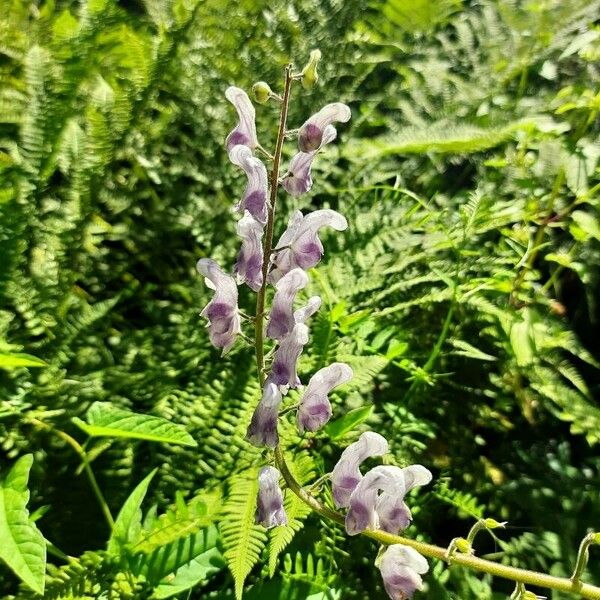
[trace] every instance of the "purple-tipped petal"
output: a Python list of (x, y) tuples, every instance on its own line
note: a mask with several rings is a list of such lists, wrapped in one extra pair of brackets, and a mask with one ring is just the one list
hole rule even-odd
[(239, 283), (245, 282), (253, 291), (258, 291), (262, 285), (263, 277), (262, 271), (263, 257), (262, 237), (263, 231), (263, 225), (256, 220), (247, 210), (237, 224), (237, 234), (242, 240), (242, 244), (234, 269)]
[[(288, 169), (288, 174), (282, 182), (284, 189), (293, 196), (296, 197), (310, 190), (312, 186), (311, 168), (313, 160), (317, 154), (318, 150), (311, 152), (298, 152), (291, 160)], [(322, 142), (319, 149), (334, 140), (337, 134), (336, 129), (330, 125), (326, 127), (322, 137)]]
[(404, 503), (404, 496), (414, 486), (427, 483), (432, 479), (429, 471), (420, 465), (414, 465), (404, 469), (394, 466), (378, 466), (372, 469), (363, 477), (350, 496), (349, 507), (346, 517), (346, 530), (351, 536), (360, 533), (367, 528), (372, 529), (380, 528), (391, 533), (397, 534), (401, 529), (405, 529), (410, 524), (411, 516), (410, 510)]
[(308, 283), (308, 276), (303, 270), (298, 268), (290, 271), (275, 284), (276, 292), (273, 301), (266, 332), (267, 336), (272, 339), (279, 340), (291, 332), (295, 324), (293, 306), (295, 297), (298, 291), (304, 288)]
[(278, 416), (278, 409), (282, 399), (282, 395), (277, 385), (267, 380), (264, 386), (262, 397), (254, 412), (249, 426), (247, 431), (246, 438), (249, 442), (258, 447), (265, 446), (273, 448), (278, 444), (278, 434), (277, 430)]
[(246, 210), (258, 221), (264, 225), (266, 222), (268, 214), (268, 203), (267, 199), (268, 189), (268, 177), (266, 168), (262, 161), (256, 157), (252, 155), (251, 149), (244, 145), (235, 145), (230, 152), (230, 158), (233, 164), (242, 168), (246, 174), (248, 179), (246, 187), (241, 200), (235, 205), (234, 210), (241, 212)]
[(237, 304), (238, 296), (237, 286), (233, 277), (223, 271), (213, 259), (200, 259), (197, 263), (197, 271), (205, 277), (205, 283), (211, 289), (216, 290), (213, 298), (200, 314), (208, 319), (209, 334), (212, 344), (218, 348), (222, 348), (224, 354), (229, 350), (235, 341), (236, 336), (241, 330), (240, 318)]
[(257, 148), (258, 144), (255, 121), (255, 110), (245, 90), (232, 86), (226, 89), (225, 95), (227, 99), (233, 104), (238, 114), (239, 121), (235, 128), (230, 132), (226, 139), (226, 148), (229, 153), (235, 145), (244, 145), (251, 149)]
[(287, 524), (287, 518), (283, 504), (283, 495), (279, 485), (280, 472), (275, 468), (270, 466), (266, 466), (261, 469), (258, 476), (259, 486), (259, 490), (257, 500), (257, 507), (255, 519), (256, 523), (268, 528)]
[(338, 508), (348, 506), (351, 494), (362, 479), (362, 475), (359, 467), (368, 457), (381, 456), (388, 452), (388, 443), (382, 436), (374, 432), (364, 432), (357, 441), (349, 445), (343, 452), (333, 470), (331, 478), (333, 495), (335, 503)]
[(421, 575), (428, 572), (429, 566), (426, 559), (413, 548), (400, 544), (395, 544), (388, 547), (381, 557), (378, 565), (383, 579), (385, 589), (391, 600), (404, 600), (411, 599), (415, 591), (422, 589), (423, 584)]
[(338, 102), (326, 105), (318, 112), (310, 117), (301, 127), (299, 133), (298, 144), (300, 151), (307, 153), (315, 151), (322, 145), (324, 135), (326, 128), (334, 122), (347, 122), (351, 117), (351, 112), (347, 105)]
[(311, 296), (308, 300), (306, 305), (294, 311), (294, 319), (295, 323), (304, 323), (314, 314), (318, 311), (322, 303), (321, 297), (317, 296)]
[(274, 283), (291, 270), (298, 267), (306, 270), (315, 266), (321, 259), (323, 252), (323, 246), (317, 234), (322, 227), (329, 226), (340, 232), (347, 228), (347, 220), (339, 213), (330, 209), (322, 209), (310, 213), (303, 217), (299, 210), (293, 214), (288, 223), (288, 227), (279, 240), (275, 248), (275, 252), (273, 261), (274, 267), (269, 276), (269, 281)]
[(300, 356), (306, 343), (308, 343), (309, 335), (308, 327), (302, 323), (297, 323), (289, 334), (282, 339), (275, 353), (270, 376), (271, 381), (280, 386), (295, 388), (301, 384), (297, 374), (297, 363)]
[(349, 381), (353, 375), (352, 370), (346, 363), (334, 363), (316, 372), (309, 382), (301, 401), (297, 416), (297, 421), (300, 432), (306, 430), (314, 432), (324, 425), (330, 419), (332, 411), (328, 396), (332, 389)]

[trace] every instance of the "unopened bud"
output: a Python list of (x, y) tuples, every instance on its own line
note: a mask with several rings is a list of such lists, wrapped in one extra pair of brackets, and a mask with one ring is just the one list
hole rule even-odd
[(471, 554), (472, 552), (472, 548), (470, 543), (464, 538), (457, 538), (455, 544), (457, 549), (462, 553), (467, 554)]
[(526, 591), (521, 595), (522, 600), (539, 600), (539, 597), (534, 593), (530, 591)]
[(595, 533), (593, 537), (593, 543), (596, 544), (600, 544), (600, 532), (596, 533)]
[(488, 529), (504, 528), (507, 523), (508, 522), (499, 522), (492, 518), (486, 518), (484, 521), (485, 527)]
[(311, 89), (318, 81), (317, 65), (321, 57), (321, 51), (317, 49), (312, 51), (311, 50), (309, 61), (302, 71), (301, 74), (301, 80), (302, 86), (306, 89)]
[(260, 104), (266, 104), (271, 96), (272, 95), (272, 91), (270, 87), (267, 83), (263, 81), (259, 81), (253, 85), (252, 89), (254, 96), (255, 100)]

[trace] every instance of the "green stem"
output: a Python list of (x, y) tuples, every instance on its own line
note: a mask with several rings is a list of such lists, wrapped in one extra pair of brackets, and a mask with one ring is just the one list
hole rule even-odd
[[(457, 565), (477, 571), (517, 582), (574, 594), (584, 598), (595, 600), (600, 600), (600, 588), (595, 586), (528, 570), (513, 567), (486, 560), (468, 554), (454, 554), (448, 561), (450, 565)], [(322, 516), (332, 520), (343, 526), (345, 522), (344, 516), (323, 505), (303, 488), (295, 479), (287, 466), (281, 447), (275, 447), (276, 463), (288, 487), (306, 504)], [(400, 544), (412, 547), (425, 556), (441, 560), (447, 560), (446, 549), (441, 547), (381, 531), (366, 530), (363, 534), (385, 545)]]
[(283, 99), (282, 99), (278, 133), (277, 137), (272, 169), (270, 175), (270, 203), (263, 249), (263, 258), (262, 273), (263, 279), (261, 287), (257, 295), (255, 323), (255, 344), (256, 362), (259, 381), (262, 387), (265, 381), (264, 370), (264, 310), (268, 271), (271, 257), (273, 240), (274, 219), (279, 181), (279, 170), (285, 133), (291, 86), (293, 80), (292, 75), (292, 64), (287, 64), (285, 71), (285, 79)]
[(576, 585), (580, 585), (580, 579), (586, 568), (589, 556), (589, 546), (596, 543), (597, 533), (591, 532), (583, 538), (578, 551), (577, 561), (571, 580)]
[(29, 422), (37, 426), (53, 433), (59, 437), (74, 449), (81, 460), (87, 477), (109, 527), (112, 531), (114, 527), (114, 520), (107, 503), (102, 493), (89, 463), (88, 456), (84, 448), (71, 436), (65, 432), (55, 428), (48, 424), (36, 418), (30, 418)]

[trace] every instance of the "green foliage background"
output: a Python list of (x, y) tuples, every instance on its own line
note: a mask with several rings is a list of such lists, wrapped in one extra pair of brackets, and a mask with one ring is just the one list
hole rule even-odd
[[(336, 417), (361, 406), (374, 406), (366, 422), (335, 440), (325, 433), (298, 438), (291, 416), (282, 433), (299, 480), (308, 483), (331, 468), (342, 450), (366, 426), (388, 437), (397, 464), (419, 461), (434, 470), (436, 483), (413, 500), (415, 523), (407, 533), (444, 546), (482, 514), (510, 522), (496, 539), (478, 539), (477, 554), (559, 575), (569, 576), (581, 537), (600, 522), (600, 408), (598, 400), (600, 220), (598, 210), (600, 3), (594, 0), (483, 1), (313, 0), (226, 3), (221, 0), (3, 0), (0, 29), (0, 454), (3, 473), (23, 454), (34, 453), (30, 505), (48, 507), (36, 523), (54, 547), (45, 598), (153, 598), (173, 573), (195, 579), (195, 588), (179, 598), (233, 598), (235, 589), (246, 598), (384, 598), (372, 541), (347, 538), (338, 528), (311, 515), (292, 495), (286, 496), (292, 528), (268, 532), (252, 525), (256, 471), (265, 459), (242, 439), (259, 394), (251, 349), (241, 343), (223, 360), (210, 346), (199, 312), (210, 297), (193, 267), (205, 255), (231, 266), (238, 247), (230, 211), (244, 184), (222, 147), (235, 117), (223, 94), (228, 84), (248, 88), (259, 78), (279, 88), (283, 66), (291, 59), (301, 66), (315, 46), (323, 52), (320, 85), (311, 92), (294, 93), (289, 120), (294, 127), (324, 103), (339, 100), (351, 105), (353, 118), (315, 167), (313, 191), (306, 197), (281, 201), (277, 226), (280, 230), (292, 209), (330, 206), (346, 215), (351, 227), (343, 234), (324, 234), (326, 257), (313, 274), (308, 294), (319, 293), (325, 302), (312, 324), (311, 343), (300, 365), (305, 376), (334, 360), (348, 361), (357, 375), (334, 399)], [(198, 444), (197, 448), (118, 440), (89, 443), (94, 470), (114, 515), (151, 469), (158, 467), (144, 504), (143, 534), (107, 543), (109, 532), (72, 448), (33, 419), (85, 440), (75, 423), (96, 400), (181, 423)], [(510, 584), (432, 562), (423, 599), (506, 598)], [(276, 108), (258, 107), (259, 138), (270, 148), (276, 135)], [(32, 593), (6, 569), (0, 570), (1, 597), (29, 598)], [(586, 580), (600, 584), (599, 556), (593, 550)], [(17, 353), (37, 356), (46, 366), (18, 366)], [(173, 547), (190, 560), (172, 565)], [(155, 567), (160, 552), (171, 571)], [(240, 300), (251, 311), (250, 294)]]

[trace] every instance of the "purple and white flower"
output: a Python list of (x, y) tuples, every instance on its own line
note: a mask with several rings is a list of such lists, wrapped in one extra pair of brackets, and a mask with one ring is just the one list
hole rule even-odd
[(308, 284), (308, 275), (301, 269), (297, 268), (290, 271), (275, 284), (276, 291), (273, 300), (266, 332), (267, 336), (276, 340), (280, 340), (291, 332), (295, 324), (293, 305), (296, 294)]
[(326, 105), (319, 111), (310, 117), (302, 126), (299, 131), (298, 144), (300, 151), (306, 153), (312, 152), (317, 150), (322, 146), (325, 129), (334, 122), (346, 122), (350, 120), (351, 116), (351, 112), (348, 106), (339, 102)]
[(352, 369), (346, 363), (334, 363), (317, 371), (311, 378), (300, 402), (300, 406), (297, 415), (297, 421), (300, 432), (305, 430), (315, 431), (328, 422), (332, 414), (332, 410), (328, 395), (332, 389), (349, 381), (353, 375)]
[(226, 148), (229, 153), (237, 145), (243, 145), (252, 150), (258, 146), (258, 142), (255, 121), (255, 110), (250, 99), (245, 91), (240, 88), (231, 85), (225, 92), (226, 99), (233, 104), (238, 114), (239, 121), (235, 128), (230, 132), (226, 139)]
[(207, 318), (210, 340), (215, 347), (222, 348), (224, 354), (231, 348), (235, 341), (236, 335), (241, 331), (241, 327), (238, 306), (238, 292), (236, 282), (232, 276), (224, 272), (213, 259), (204, 258), (197, 261), (197, 271), (205, 277), (205, 284), (215, 291), (213, 298), (200, 314)]
[(255, 522), (269, 528), (287, 524), (287, 518), (283, 504), (283, 495), (279, 485), (280, 472), (275, 468), (271, 466), (264, 466), (258, 474), (259, 490), (257, 500), (257, 508), (255, 518)]
[(269, 281), (275, 283), (283, 276), (294, 268), (300, 268), (306, 270), (315, 266), (320, 260), (324, 252), (323, 246), (318, 236), (318, 232), (322, 227), (329, 226), (340, 232), (347, 228), (347, 220), (339, 213), (330, 209), (315, 210), (305, 216), (299, 211), (295, 211), (289, 219), (287, 228), (282, 235), (275, 247), (273, 261), (274, 267), (269, 276)]
[(275, 353), (269, 377), (273, 383), (283, 387), (287, 391), (288, 387), (294, 388), (299, 386), (301, 383), (297, 373), (297, 363), (305, 345), (308, 343), (309, 335), (308, 327), (303, 323), (296, 323), (291, 332), (282, 339)]
[(266, 223), (268, 214), (268, 177), (266, 167), (260, 159), (252, 155), (250, 148), (244, 145), (235, 145), (230, 152), (230, 159), (233, 164), (242, 168), (247, 176), (247, 183), (241, 200), (235, 205), (234, 210), (241, 212), (246, 210), (258, 221), (263, 225)]
[(344, 450), (331, 475), (333, 496), (337, 507), (347, 507), (352, 493), (363, 477), (359, 467), (368, 457), (381, 456), (388, 452), (388, 444), (384, 437), (374, 432), (364, 432), (357, 441), (351, 444)]
[(262, 267), (263, 263), (263, 257), (262, 236), (264, 226), (260, 223), (246, 210), (243, 217), (237, 222), (237, 233), (243, 242), (234, 267), (234, 272), (239, 283), (245, 282), (249, 287), (255, 291), (259, 290), (263, 281)]
[(319, 296), (311, 296), (308, 300), (306, 305), (294, 311), (294, 323), (304, 323), (314, 314), (318, 311), (321, 305), (322, 301)]
[(395, 544), (388, 547), (380, 558), (378, 566), (382, 576), (385, 589), (391, 600), (408, 600), (412, 598), (415, 590), (421, 590), (423, 586), (421, 575), (428, 572), (429, 567), (426, 559), (413, 548), (400, 544)]
[(291, 159), (286, 176), (284, 178), (282, 184), (286, 191), (295, 197), (299, 196), (307, 192), (311, 189), (312, 185), (311, 169), (313, 160), (321, 148), (335, 139), (337, 134), (336, 130), (332, 125), (328, 125), (324, 131), (321, 144), (318, 149), (307, 153), (300, 151)]
[(424, 467), (420, 465), (413, 465), (404, 469), (394, 466), (378, 466), (370, 470), (361, 480), (355, 488), (350, 497), (348, 510), (345, 523), (347, 534), (355, 535), (367, 529), (380, 529), (396, 534), (409, 525), (412, 517), (410, 511), (404, 502), (404, 495), (415, 486), (428, 484), (431, 480), (431, 473)]
[(278, 444), (278, 436), (277, 427), (279, 406), (282, 400), (282, 395), (277, 385), (267, 379), (264, 386), (262, 397), (254, 412), (249, 426), (247, 431), (246, 438), (249, 442), (258, 447), (265, 446), (273, 448)]

